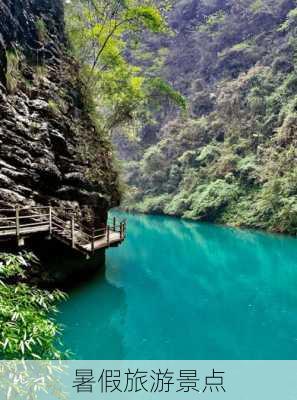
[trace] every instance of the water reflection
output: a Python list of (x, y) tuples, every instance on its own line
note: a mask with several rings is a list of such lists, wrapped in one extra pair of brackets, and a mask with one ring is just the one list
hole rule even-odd
[(64, 338), (80, 358), (154, 359), (295, 359), (297, 355), (297, 240), (293, 238), (196, 223), (158, 216), (129, 215), (128, 236), (123, 246), (108, 251), (106, 269), (103, 275), (74, 293), (68, 303), (64, 305), (62, 319), (68, 327)]
[(122, 326), (125, 319), (126, 307), (125, 294), (123, 290), (109, 283), (104, 276), (104, 271), (102, 271), (94, 277), (92, 282), (85, 283), (82, 287), (75, 289), (70, 292), (70, 301), (62, 305), (60, 317), (61, 322), (64, 326), (64, 336), (63, 340), (67, 348), (69, 348), (74, 355), (74, 359), (83, 359), (87, 360), (98, 359), (121, 359), (125, 356), (122, 341)]

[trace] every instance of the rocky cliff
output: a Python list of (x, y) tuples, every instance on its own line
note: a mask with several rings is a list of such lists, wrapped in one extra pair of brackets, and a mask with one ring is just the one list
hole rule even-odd
[(97, 132), (89, 116), (78, 76), (78, 67), (75, 62), (69, 55), (64, 30), (63, 0), (0, 0), (0, 183), (0, 208), (17, 205), (51, 204), (57, 206), (79, 207), (91, 212), (100, 220), (104, 220), (108, 209), (119, 203), (117, 174), (113, 167), (113, 158), (109, 142)]

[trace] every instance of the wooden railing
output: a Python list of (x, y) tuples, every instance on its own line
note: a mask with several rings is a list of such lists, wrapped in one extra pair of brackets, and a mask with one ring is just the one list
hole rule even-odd
[(106, 225), (101, 228), (97, 229), (84, 225), (78, 219), (77, 214), (70, 209), (60, 209), (49, 206), (47, 207), (24, 207), (22, 208), (17, 206), (15, 209), (0, 209), (0, 236), (11, 233), (16, 235), (18, 240), (23, 233), (27, 234), (37, 232), (41, 230), (48, 230), (50, 235), (58, 236), (62, 240), (68, 242), (72, 248), (90, 246), (92, 252), (94, 252), (98, 241), (106, 239), (106, 248), (116, 239), (112, 237), (114, 233), (118, 233), (117, 237), (119, 241), (123, 241), (125, 237), (126, 225), (126, 221), (119, 222), (113, 217), (111, 225)]
[[(28, 228), (36, 226), (42, 225), (47, 222), (48, 222), (50, 214), (49, 213), (49, 207), (34, 207), (34, 211), (28, 214), (24, 214), (24, 211), (28, 211), (30, 209), (17, 207), (14, 209), (0, 209), (0, 229), (15, 228), (19, 232), (21, 227), (25, 228), (26, 227)], [(29, 222), (33, 220), (37, 222)]]

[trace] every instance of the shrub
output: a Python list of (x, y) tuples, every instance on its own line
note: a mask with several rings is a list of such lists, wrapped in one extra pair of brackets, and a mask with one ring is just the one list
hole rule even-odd
[(291, 95), (295, 95), (297, 90), (297, 75), (294, 73), (290, 73), (292, 74), (289, 74), (285, 82), (285, 86), (286, 94), (290, 96)]
[(232, 201), (238, 198), (240, 194), (239, 187), (235, 184), (230, 184), (221, 179), (215, 181), (208, 184), (202, 185), (197, 188), (195, 193), (190, 197), (191, 201), (191, 209), (183, 215), (187, 218), (198, 219), (202, 220), (215, 221), (223, 211), (226, 206)]
[(200, 164), (204, 165), (213, 161), (219, 157), (220, 152), (219, 147), (213, 144), (208, 144), (210, 145), (207, 145), (201, 149), (199, 156), (197, 156), (196, 161)]
[(22, 76), (20, 69), (20, 62), (21, 58), (19, 52), (15, 50), (10, 50), (6, 52), (7, 62), (7, 69), (6, 76), (7, 88), (8, 92), (12, 94), (15, 93)]
[(242, 185), (251, 186), (257, 181), (258, 177), (258, 169), (255, 155), (250, 155), (240, 160), (238, 164), (238, 169), (240, 181)]
[(44, 41), (46, 39), (47, 33), (47, 28), (45, 22), (42, 18), (37, 18), (35, 22), (35, 26), (37, 31), (38, 38), (40, 41)]
[(65, 299), (65, 295), (58, 290), (51, 291), (38, 289), (37, 287), (24, 283), (23, 279), (27, 277), (31, 264), (36, 262), (36, 258), (31, 254), (27, 253), (16, 255), (12, 254), (0, 253), (0, 359), (58, 359), (62, 358), (62, 352), (55, 346), (59, 345), (59, 336), (61, 332), (61, 328), (56, 324), (52, 317), (57, 311), (55, 305), (56, 301)]
[(171, 215), (182, 217), (184, 214), (189, 208), (191, 204), (191, 202), (189, 198), (189, 193), (185, 190), (181, 190), (177, 195), (173, 197), (171, 201), (165, 206), (164, 211), (166, 214)]
[(167, 195), (169, 194), (164, 194), (159, 196), (153, 197), (146, 197), (144, 201), (140, 203), (139, 203), (134, 207), (133, 207), (136, 211), (145, 213), (158, 214), (163, 214), (166, 206), (170, 201), (172, 197), (173, 196)]

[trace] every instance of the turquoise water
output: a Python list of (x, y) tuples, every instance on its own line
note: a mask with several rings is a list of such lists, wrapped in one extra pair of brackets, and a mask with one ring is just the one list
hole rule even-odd
[(173, 218), (157, 216), (128, 215), (119, 213), (128, 219), (128, 237), (121, 247), (108, 250), (106, 268), (90, 281), (71, 292), (69, 301), (61, 305), (60, 319), (65, 326), (63, 341), (74, 354), (76, 359), (297, 359), (297, 239), (288, 237), (183, 221)]

